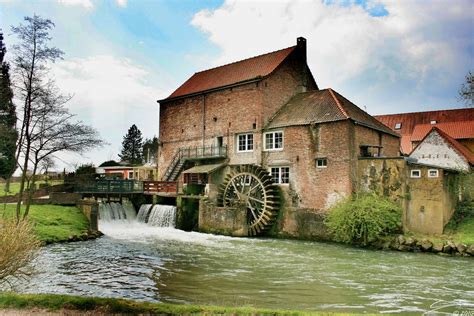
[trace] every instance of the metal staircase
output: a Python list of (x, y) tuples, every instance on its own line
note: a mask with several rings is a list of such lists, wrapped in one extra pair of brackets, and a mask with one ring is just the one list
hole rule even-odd
[(204, 159), (221, 158), (227, 158), (227, 146), (206, 146), (204, 147), (190, 147), (182, 148), (178, 149), (172, 160), (169, 165), (163, 177), (163, 181), (176, 181), (183, 170), (185, 163), (188, 161)]

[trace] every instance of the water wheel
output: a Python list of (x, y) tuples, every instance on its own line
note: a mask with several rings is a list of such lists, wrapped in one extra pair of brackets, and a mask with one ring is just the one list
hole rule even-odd
[(272, 225), (278, 212), (279, 206), (279, 197), (277, 189), (273, 184), (273, 182), (267, 170), (254, 165), (233, 166), (231, 170), (226, 176), (224, 182), (220, 188), (219, 200), (224, 207), (241, 207), (247, 210), (248, 233), (250, 236), (261, 234), (269, 229)]

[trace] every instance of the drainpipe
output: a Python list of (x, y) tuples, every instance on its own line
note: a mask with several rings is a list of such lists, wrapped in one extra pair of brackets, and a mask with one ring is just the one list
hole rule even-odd
[(203, 149), (205, 145), (205, 114), (206, 110), (205, 103), (206, 98), (205, 94), (203, 94), (202, 111), (202, 145)]

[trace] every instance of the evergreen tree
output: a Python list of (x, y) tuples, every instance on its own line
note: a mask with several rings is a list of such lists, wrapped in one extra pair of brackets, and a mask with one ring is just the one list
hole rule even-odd
[(9, 71), (9, 66), (4, 59), (5, 58), (6, 50), (3, 40), (3, 34), (0, 32), (0, 136), (0, 178), (9, 179), (15, 170), (16, 168), (16, 158), (15, 160), (17, 133), (15, 128), (16, 122), (16, 111), (12, 100), (13, 98), (13, 94), (11, 86)]
[(122, 161), (126, 161), (133, 165), (138, 165), (143, 163), (143, 148), (141, 131), (137, 127), (134, 123), (129, 129), (127, 133), (123, 138), (121, 154), (118, 154)]

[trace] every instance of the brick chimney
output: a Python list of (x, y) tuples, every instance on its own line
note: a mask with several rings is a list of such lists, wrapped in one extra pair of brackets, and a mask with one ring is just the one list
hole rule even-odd
[(299, 52), (300, 55), (305, 63), (307, 62), (307, 54), (306, 39), (303, 37), (298, 37), (297, 40), (297, 48)]

